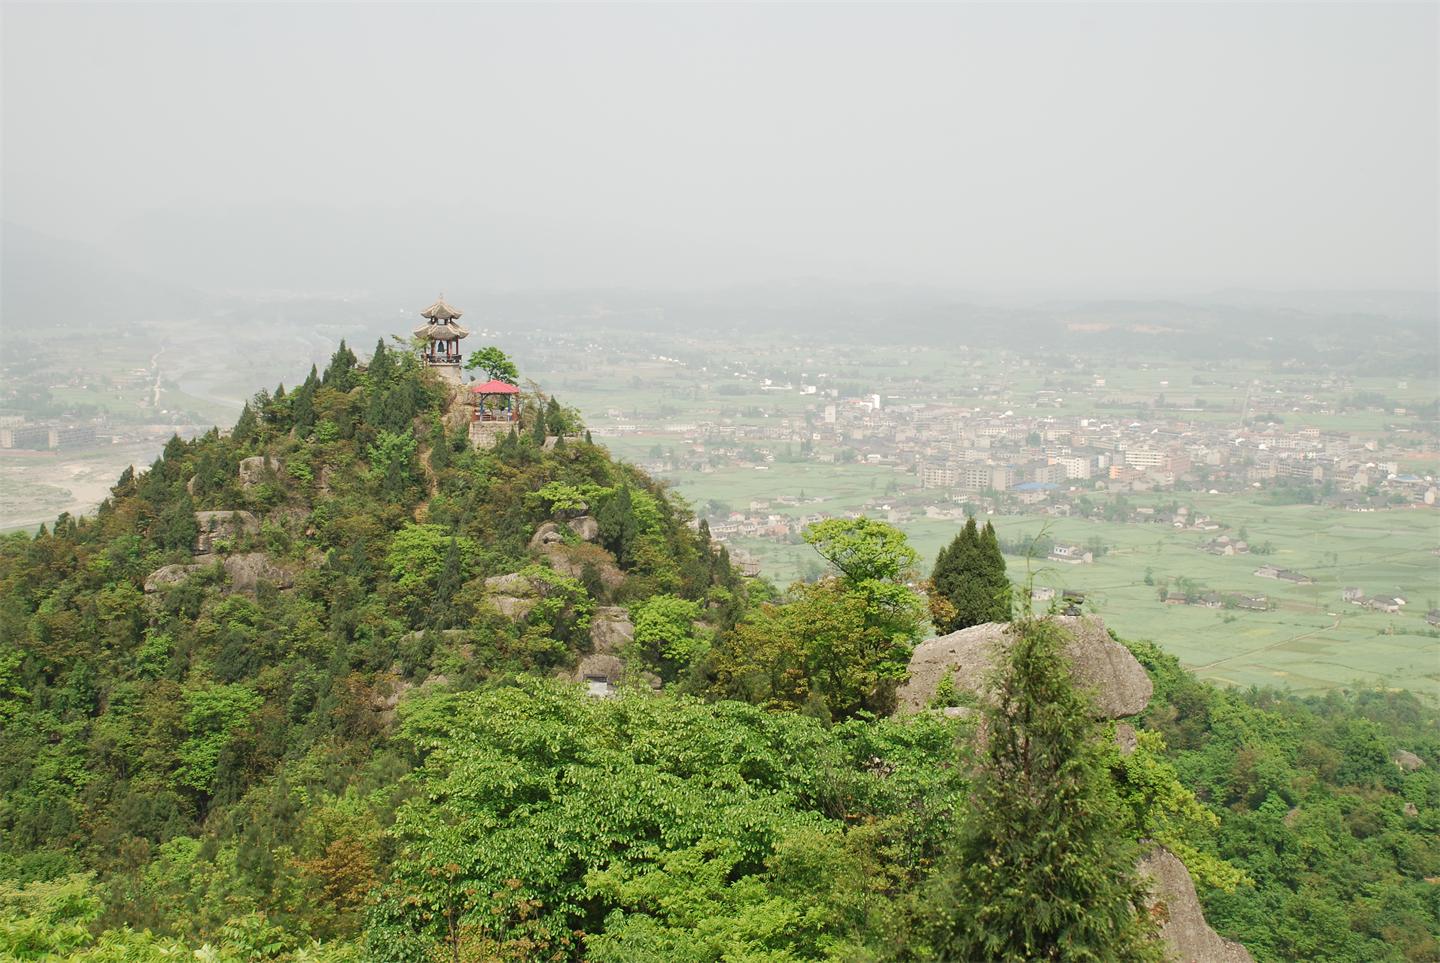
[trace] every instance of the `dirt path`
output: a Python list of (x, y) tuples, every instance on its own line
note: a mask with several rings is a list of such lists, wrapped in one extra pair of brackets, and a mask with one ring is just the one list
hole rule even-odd
[(420, 449), (418, 458), (424, 475), (428, 494), (426, 498), (415, 507), (414, 516), (418, 522), (428, 515), (428, 506), (438, 491), (438, 479), (431, 465), (432, 447), (425, 446)]

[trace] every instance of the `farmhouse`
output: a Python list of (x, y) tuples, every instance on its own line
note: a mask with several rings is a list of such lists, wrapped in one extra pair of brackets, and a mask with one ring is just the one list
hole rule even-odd
[(1270, 565), (1265, 565), (1254, 571), (1254, 575), (1259, 577), (1291, 582), (1297, 584), (1313, 584), (1315, 579), (1301, 573), (1291, 570)]

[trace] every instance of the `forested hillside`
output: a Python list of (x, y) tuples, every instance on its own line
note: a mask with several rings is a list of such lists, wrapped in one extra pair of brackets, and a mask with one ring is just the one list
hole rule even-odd
[[(474, 449), (450, 391), (404, 347), (380, 344), (364, 364), (344, 345), (300, 386), (257, 394), (232, 431), (172, 442), (149, 470), (124, 475), (97, 514), (0, 541), (0, 958), (158, 961), (182, 952), (213, 960), (609, 960), (1152, 959), (1161, 953), (1134, 860), (1158, 841), (1186, 860), (1213, 925), (1262, 960), (1433, 960), (1440, 956), (1440, 715), (1406, 693), (1361, 692), (1315, 700), (1202, 686), (1152, 644), (1131, 644), (1157, 686), (1132, 752), (1123, 752), (1071, 682), (1052, 620), (1017, 617), (1017, 645), (995, 674), (1000, 700), (937, 692), (936, 711), (892, 717), (912, 650), (927, 628), (912, 551), (898, 531), (867, 518), (825, 521), (806, 533), (830, 574), (784, 591), (741, 577), (677, 497), (590, 441), (576, 412), (534, 390), (524, 393), (517, 429), (491, 449)], [(600, 665), (609, 698), (586, 689)]]

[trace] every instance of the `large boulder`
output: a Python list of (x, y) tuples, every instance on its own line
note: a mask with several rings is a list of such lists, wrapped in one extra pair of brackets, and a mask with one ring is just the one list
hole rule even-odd
[(599, 540), (599, 525), (594, 517), (587, 515), (570, 519), (567, 524), (571, 531), (584, 541), (593, 543)]
[(590, 627), (591, 650), (598, 654), (616, 654), (634, 638), (634, 628), (625, 609), (618, 606), (602, 606), (595, 609), (592, 615)]
[[(227, 591), (254, 594), (262, 581), (280, 589), (287, 589), (293, 586), (293, 576), (288, 570), (278, 565), (264, 553), (254, 552), (228, 556), (220, 560), (227, 579)], [(151, 573), (144, 582), (144, 591), (149, 594), (182, 582), (192, 574), (216, 562), (215, 556), (206, 555), (189, 564), (173, 564), (164, 566)]]
[(258, 485), (266, 479), (268, 473), (277, 473), (281, 467), (281, 460), (268, 456), (252, 456), (241, 460), (239, 464), (238, 473), (239, 482), (242, 488), (248, 490)]
[(613, 555), (598, 545), (551, 543), (543, 547), (543, 553), (555, 570), (576, 579), (582, 579), (587, 565), (591, 566), (606, 591), (614, 593), (625, 580), (625, 576), (616, 563)]
[(287, 570), (279, 566), (264, 553), (254, 552), (233, 555), (226, 557), (222, 564), (229, 579), (231, 591), (254, 594), (261, 582), (269, 583), (279, 589), (287, 589), (293, 586), (293, 577)]
[(145, 593), (154, 593), (163, 588), (177, 584), (185, 580), (190, 574), (203, 566), (196, 564), (169, 564), (154, 571), (146, 578), (143, 587)]
[(1394, 762), (1402, 771), (1411, 772), (1423, 767), (1425, 762), (1417, 755), (1409, 750), (1398, 749), (1391, 758)]
[(243, 535), (259, 533), (261, 526), (259, 520), (251, 512), (240, 510), (222, 510), (218, 511), (195, 511), (195, 519), (199, 530), (196, 543), (193, 550), (195, 554), (206, 554), (214, 551), (216, 540), (233, 540)]
[(508, 574), (490, 577), (485, 580), (486, 598), (503, 616), (517, 620), (522, 619), (530, 613), (541, 599), (541, 592), (537, 585), (521, 573)]
[(529, 542), (529, 548), (533, 551), (540, 551), (551, 545), (564, 543), (564, 536), (556, 522), (546, 521), (539, 526)]
[[(1078, 684), (1092, 691), (1097, 718), (1121, 718), (1137, 714), (1147, 706), (1154, 688), (1148, 675), (1128, 649), (1111, 639), (1102, 622), (1095, 617), (1049, 616), (1072, 637), (1066, 648)], [(908, 681), (897, 691), (899, 711), (921, 711), (929, 705), (942, 678), (949, 674), (958, 688), (980, 695), (997, 657), (1012, 641), (1012, 625), (1005, 623), (986, 623), (922, 642), (911, 655)]]
[(1253, 958), (1241, 944), (1221, 937), (1210, 927), (1203, 914), (1192, 879), (1183, 862), (1163, 847), (1158, 847), (1139, 862), (1138, 868), (1142, 876), (1150, 879), (1152, 884), (1150, 910), (1161, 922), (1160, 935), (1170, 951), (1171, 958), (1179, 963), (1254, 963)]
[(573, 681), (585, 683), (590, 686), (590, 691), (597, 695), (607, 695), (625, 679), (625, 663), (617, 656), (612, 654), (594, 653), (580, 659), (571, 677)]

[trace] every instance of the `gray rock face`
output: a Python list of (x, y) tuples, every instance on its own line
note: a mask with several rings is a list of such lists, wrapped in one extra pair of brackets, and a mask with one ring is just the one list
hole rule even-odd
[(572, 675), (573, 682), (603, 682), (611, 686), (617, 685), (625, 678), (625, 665), (619, 657), (612, 654), (597, 654), (585, 655), (578, 663)]
[(559, 527), (555, 522), (547, 521), (539, 526), (529, 543), (529, 547), (532, 551), (540, 550), (552, 544), (563, 543), (564, 537)]
[(599, 526), (597, 521), (588, 514), (568, 520), (568, 526), (578, 537), (587, 542), (596, 542), (599, 537)]
[(223, 566), (229, 578), (232, 591), (253, 594), (261, 581), (270, 583), (279, 589), (286, 589), (293, 586), (293, 577), (288, 571), (274, 563), (266, 554), (257, 552), (232, 555), (224, 559)]
[(540, 594), (536, 586), (527, 578), (518, 572), (510, 574), (490, 577), (485, 580), (487, 598), (504, 617), (518, 620), (524, 618), (539, 602)]
[(597, 654), (615, 654), (626, 644), (633, 640), (634, 628), (625, 609), (618, 606), (604, 606), (596, 608), (592, 616), (590, 631), (592, 651)]
[(555, 570), (573, 578), (581, 579), (587, 563), (592, 564), (606, 590), (613, 593), (624, 581), (625, 575), (616, 564), (613, 555), (595, 545), (572, 545), (561, 543), (553, 543), (543, 547), (543, 553)]
[(223, 511), (196, 511), (195, 518), (199, 531), (194, 549), (195, 554), (204, 554), (214, 551), (216, 540), (233, 539), (245, 534), (254, 534), (259, 532), (261, 527), (258, 519), (251, 512), (240, 510), (225, 510)]
[(493, 576), (485, 580), (486, 593), (515, 595), (524, 594), (535, 594), (535, 588), (531, 581), (520, 573), (511, 573), (503, 575)]
[(1416, 754), (1408, 750), (1400, 749), (1395, 752), (1392, 758), (1396, 765), (1404, 771), (1409, 772), (1422, 768), (1425, 762)]
[(256, 486), (265, 480), (267, 469), (272, 472), (278, 472), (282, 466), (280, 460), (269, 456), (253, 456), (241, 460), (239, 464), (238, 476), (241, 487), (247, 490)]
[[(1144, 669), (1125, 647), (1111, 639), (1099, 619), (1092, 617), (1051, 616), (1072, 636), (1066, 650), (1072, 662), (1077, 683), (1092, 691), (1097, 718), (1122, 718), (1141, 712), (1153, 694), (1153, 684)], [(957, 687), (981, 695), (996, 656), (1011, 642), (1011, 626), (1003, 623), (987, 623), (922, 642), (911, 656), (908, 679), (898, 692), (899, 712), (920, 711), (929, 704), (942, 677), (951, 674)]]
[(192, 564), (188, 565), (176, 564), (170, 564), (157, 569), (146, 578), (143, 588), (145, 593), (153, 593), (158, 591), (162, 588), (177, 584), (187, 578), (189, 574), (203, 566)]
[(1170, 951), (1171, 957), (1179, 963), (1254, 963), (1253, 958), (1241, 944), (1219, 937), (1204, 918), (1191, 877), (1183, 862), (1163, 847), (1159, 847), (1142, 859), (1138, 866), (1140, 873), (1152, 881), (1151, 911), (1162, 919), (1160, 934)]
[[(293, 577), (289, 571), (273, 562), (265, 553), (240, 553), (226, 557), (220, 562), (228, 579), (228, 591), (254, 594), (262, 581), (270, 583), (279, 589), (287, 589), (293, 586)], [(154, 571), (145, 579), (144, 590), (148, 594), (182, 582), (192, 574), (214, 563), (214, 556), (202, 556), (194, 563), (168, 565)]]

